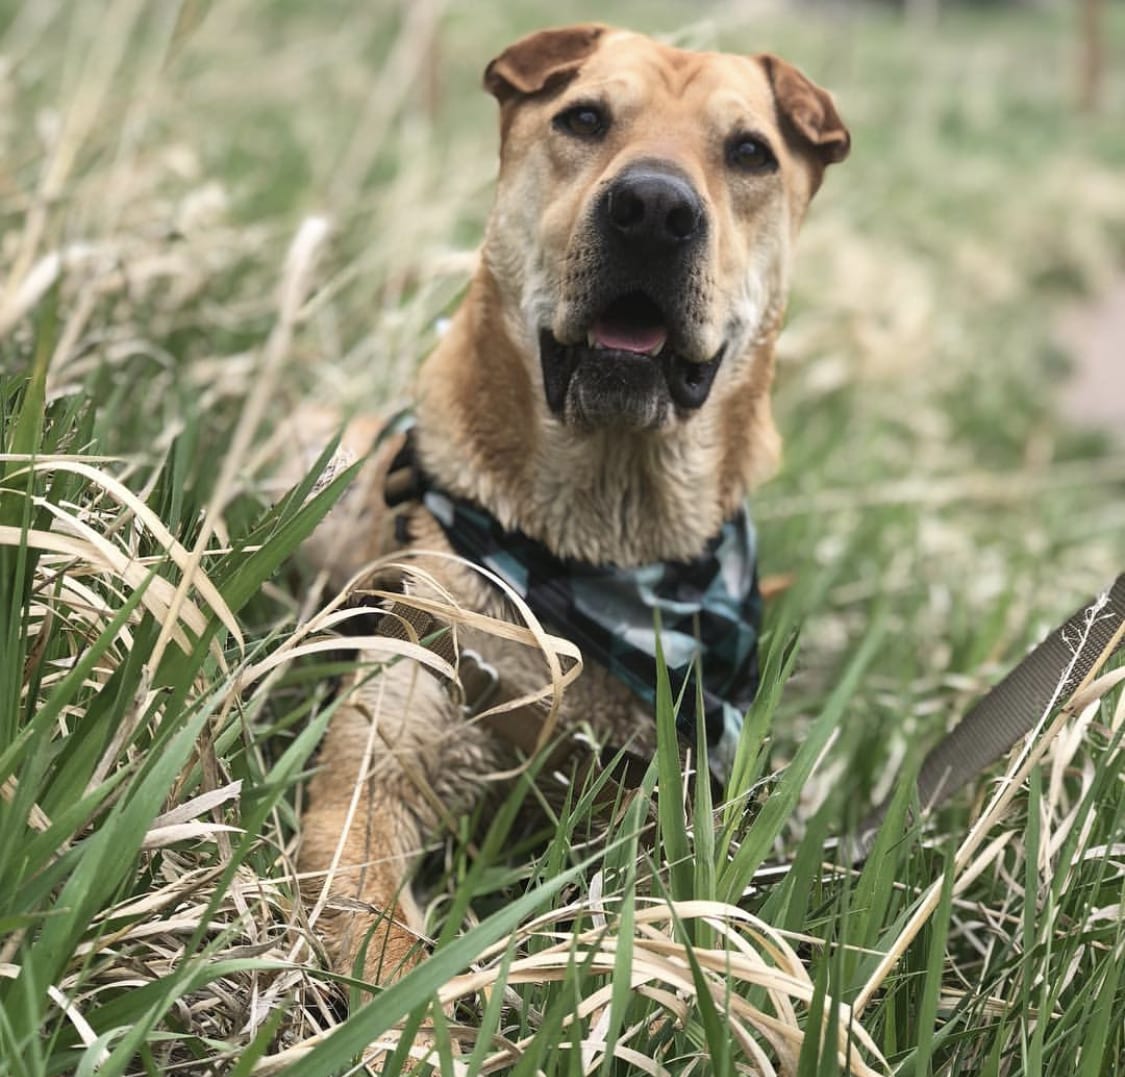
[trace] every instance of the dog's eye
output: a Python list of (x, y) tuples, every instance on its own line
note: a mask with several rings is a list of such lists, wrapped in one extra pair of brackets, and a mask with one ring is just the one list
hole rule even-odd
[(599, 139), (608, 129), (608, 120), (600, 109), (591, 105), (578, 105), (562, 112), (555, 117), (554, 124), (560, 131), (585, 139)]
[(768, 144), (762, 138), (740, 135), (732, 139), (728, 145), (727, 156), (729, 164), (740, 171), (755, 173), (773, 171), (778, 165), (777, 159)]

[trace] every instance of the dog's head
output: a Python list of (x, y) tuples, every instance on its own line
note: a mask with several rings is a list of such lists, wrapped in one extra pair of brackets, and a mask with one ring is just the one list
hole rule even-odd
[(501, 180), (484, 250), (485, 261), (517, 323), (507, 327), (537, 370), (549, 409), (559, 420), (577, 428), (663, 429), (691, 419), (709, 400), (734, 395), (754, 381), (754, 351), (777, 332), (784, 306), (791, 241), (827, 165), (847, 156), (850, 138), (828, 94), (787, 63), (768, 54), (751, 57), (677, 50), (640, 35), (592, 24), (535, 33), (511, 46), (487, 66), (484, 85), (501, 102)]

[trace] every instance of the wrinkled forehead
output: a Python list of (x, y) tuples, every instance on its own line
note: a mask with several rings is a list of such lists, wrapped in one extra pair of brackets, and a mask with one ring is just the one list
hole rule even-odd
[(675, 49), (634, 33), (614, 32), (603, 38), (595, 52), (584, 63), (579, 74), (564, 92), (564, 99), (605, 97), (617, 110), (641, 113), (657, 106), (666, 117), (680, 112), (705, 127), (775, 129), (777, 125), (774, 97), (766, 72), (750, 57)]

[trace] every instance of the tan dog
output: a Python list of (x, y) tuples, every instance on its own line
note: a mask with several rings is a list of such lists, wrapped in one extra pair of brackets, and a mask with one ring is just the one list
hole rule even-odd
[[(776, 463), (779, 445), (768, 397), (795, 233), (826, 166), (847, 156), (850, 138), (828, 95), (781, 59), (687, 52), (604, 26), (586, 25), (537, 33), (514, 44), (488, 65), (483, 82), (502, 107), (499, 187), (476, 274), (448, 332), (420, 370), (415, 442), (420, 463), (440, 488), (479, 504), (506, 528), (519, 529), (562, 557), (623, 566), (694, 558)], [(324, 744), (303, 824), (301, 869), (314, 874), (336, 869), (321, 927), (339, 971), (349, 973), (362, 952), (366, 979), (376, 982), (397, 974), (423, 923), (408, 886), (412, 864), (445, 815), (456, 817), (480, 796), (487, 774), (513, 764), (514, 748), (480, 725), (469, 724), (439, 680), (401, 662), (349, 700), (335, 716)], [(382, 499), (390, 448), (376, 455), (345, 505), (313, 544), (313, 554), (341, 581), (369, 560), (396, 548)], [(588, 667), (563, 700), (562, 723), (582, 723), (606, 743), (651, 749), (655, 737), (651, 715), (626, 687), (599, 667)], [(533, 691), (544, 684), (543, 663), (522, 649), (469, 633), (464, 640), (497, 666), (511, 691)], [(502, 616), (506, 605), (468, 569), (435, 561), (442, 585), (470, 608)], [(417, 549), (449, 550), (443, 533), (423, 506), (407, 512), (406, 540)], [(355, 452), (366, 452), (375, 426), (361, 421), (345, 437)]]

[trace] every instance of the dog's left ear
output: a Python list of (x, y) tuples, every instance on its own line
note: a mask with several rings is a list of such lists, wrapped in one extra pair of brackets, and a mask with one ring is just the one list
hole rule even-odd
[(818, 186), (825, 166), (845, 160), (850, 151), (851, 143), (850, 133), (840, 117), (829, 93), (814, 83), (794, 66), (772, 54), (761, 54), (754, 58), (762, 65), (771, 83), (782, 128), (786, 138), (815, 162), (814, 189)]
[(488, 64), (483, 77), (484, 87), (504, 106), (519, 97), (538, 93), (557, 86), (575, 75), (587, 57), (596, 49), (599, 39), (609, 28), (599, 24), (581, 24), (568, 27), (537, 32), (523, 38), (510, 46)]

